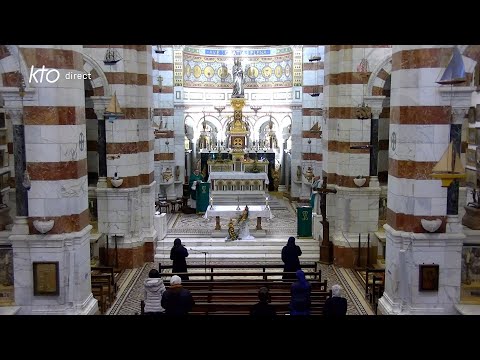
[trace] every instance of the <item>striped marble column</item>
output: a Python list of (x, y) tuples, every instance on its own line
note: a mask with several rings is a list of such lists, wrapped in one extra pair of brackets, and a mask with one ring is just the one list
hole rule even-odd
[[(162, 47), (165, 53), (161, 54), (156, 53), (157, 47), (153, 45), (152, 50), (152, 71), (153, 93), (153, 118), (155, 129), (154, 163), (155, 169), (155, 179), (157, 183), (156, 193), (161, 192), (170, 199), (174, 199), (182, 196), (182, 189), (177, 191), (175, 182), (170, 186), (162, 185), (162, 172), (169, 168), (174, 174), (177, 161), (182, 165), (183, 157), (183, 152), (178, 160), (175, 151), (177, 145), (175, 127), (174, 100), (174, 89), (173, 85), (174, 73), (174, 51), (173, 47)], [(184, 166), (180, 166), (178, 177), (174, 176), (174, 180), (183, 182), (185, 173)]]
[[(392, 65), (390, 138), (387, 223), (384, 227), (386, 232), (386, 282), (384, 295), (379, 302), (380, 312), (388, 314), (452, 314), (456, 312), (454, 306), (459, 300), (460, 289), (461, 249), (464, 235), (460, 233), (445, 233), (447, 213), (447, 188), (441, 186), (441, 181), (431, 177), (432, 169), (447, 148), (450, 141), (451, 117), (451, 108), (441, 103), (440, 85), (436, 83), (448, 62), (453, 48), (449, 45), (406, 45), (393, 47)], [(425, 264), (439, 265), (438, 287), (422, 288), (419, 280), (422, 276), (421, 267)], [(438, 225), (429, 230), (425, 222)]]
[[(334, 246), (334, 263), (344, 267), (367, 266), (367, 259), (372, 260), (377, 251), (372, 240), (370, 244), (370, 256), (367, 256), (368, 234), (378, 230), (378, 210), (380, 189), (377, 182), (370, 187), (370, 165), (371, 119), (358, 119), (357, 114), (358, 107), (366, 101), (367, 80), (371, 75), (371, 70), (376, 68), (389, 57), (391, 50), (390, 45), (332, 45), (325, 48), (325, 66), (324, 95), (326, 124), (323, 134), (324, 149), (323, 158), (324, 176), (327, 176), (329, 184), (336, 185), (337, 192), (336, 196), (327, 196), (327, 214), (330, 224), (330, 232)], [(362, 70), (359, 66), (365, 58), (368, 62), (368, 68)], [(358, 186), (355, 182), (357, 177), (365, 178), (364, 184)], [(361, 233), (360, 246), (358, 239)]]
[[(73, 75), (83, 74), (82, 45), (29, 45), (20, 47), (20, 53), (30, 74), (24, 74), (28, 86), (35, 90), (34, 99), (23, 106), (23, 117), (25, 140), (26, 169), (30, 175), (31, 187), (28, 193), (28, 223), (30, 235), (10, 235), (14, 251), (15, 290), (15, 304), (21, 306), (21, 314), (91, 314), (97, 310), (97, 302), (91, 295), (90, 272), (90, 230), (87, 197), (87, 166), (86, 162), (84, 86), (83, 79), (73, 79)], [(32, 276), (35, 262), (49, 262), (58, 264), (58, 286), (51, 284), (45, 288), (41, 280), (42, 273)], [(51, 73), (42, 79), (37, 71), (44, 67)], [(47, 290), (49, 297), (41, 296)], [(32, 282), (36, 277), (37, 283)]]
[[(87, 45), (84, 52), (98, 64), (109, 87), (109, 94), (116, 93), (123, 115), (118, 119), (111, 121), (107, 119), (105, 123), (107, 170), (106, 168), (107, 188), (97, 186), (98, 218), (99, 231), (109, 236), (109, 250), (108, 255), (109, 263), (121, 268), (141, 266), (144, 262), (153, 260), (153, 244), (155, 233), (153, 222), (155, 189), (153, 159), (153, 151), (154, 141), (151, 127), (150, 110), (152, 106), (151, 46), (143, 45), (118, 45), (114, 47), (121, 59), (116, 65), (106, 65), (102, 62), (108, 46), (102, 45)], [(113, 187), (111, 180), (115, 173), (124, 181), (118, 188)], [(99, 104), (105, 100), (99, 97)], [(117, 240), (117, 249), (115, 252), (115, 240)]]

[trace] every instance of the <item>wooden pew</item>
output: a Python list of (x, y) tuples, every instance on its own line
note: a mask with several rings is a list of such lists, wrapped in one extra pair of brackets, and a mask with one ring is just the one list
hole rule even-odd
[[(295, 281), (295, 272), (228, 272), (220, 272), (212, 272), (207, 274), (203, 273), (190, 272), (188, 273), (178, 273), (174, 274), (170, 273), (161, 273), (161, 276), (165, 278), (174, 275), (188, 275), (190, 279), (193, 278), (209, 278), (210, 281), (217, 281), (214, 279), (220, 277), (224, 277), (233, 278), (230, 280), (235, 280), (235, 281), (253, 277), (262, 278), (264, 281), (269, 280), (273, 280), (272, 277), (277, 277), (281, 281), (284, 274), (288, 274), (294, 278), (290, 279), (284, 281)], [(321, 279), (321, 271), (316, 272), (305, 272), (305, 275), (308, 281), (310, 276), (313, 279)], [(193, 279), (191, 280), (185, 280), (185, 284), (190, 283)]]
[[(194, 286), (189, 282), (185, 286), (192, 294), (195, 301), (195, 305), (190, 314), (195, 315), (248, 315), (252, 306), (258, 302), (258, 291), (260, 287), (265, 286), (269, 288), (270, 292), (271, 303), (275, 306), (278, 314), (285, 314), (289, 312), (289, 304), (291, 296), (290, 291), (291, 283), (279, 281), (240, 281), (236, 282), (228, 281), (209, 281), (197, 282), (198, 286)], [(327, 290), (327, 280), (322, 282), (316, 281), (311, 281), (312, 289), (311, 301), (312, 301), (311, 311), (312, 315), (323, 315), (323, 307), (326, 299), (331, 296), (331, 290)], [(144, 306), (141, 300), (141, 314)]]
[(385, 276), (385, 269), (378, 269), (368, 268), (366, 269), (365, 297), (369, 299), (370, 304), (374, 307), (375, 313), (377, 312), (377, 303), (378, 299), (382, 296), (384, 290)]
[(93, 274), (108, 274), (110, 275), (112, 280), (111, 283), (113, 290), (115, 294), (116, 295), (118, 291), (118, 287), (117, 278), (115, 275), (114, 267), (110, 266), (93, 266), (92, 265), (91, 270)]
[(92, 283), (91, 287), (92, 289), (92, 295), (97, 299), (101, 315), (106, 313), (108, 297), (108, 291), (103, 284), (100, 284)]
[[(262, 269), (263, 273), (268, 269), (284, 269), (284, 264), (278, 263), (276, 264), (237, 264), (239, 265), (231, 264), (222, 264), (200, 265), (202, 264), (194, 265), (188, 265), (187, 268), (190, 269), (206, 269), (206, 272), (214, 273), (214, 269)], [(301, 266), (302, 270), (306, 271), (307, 269), (311, 270), (315, 272), (319, 272), (319, 262), (311, 262), (309, 263), (302, 263)], [(159, 262), (158, 269), (161, 274), (165, 269), (172, 269), (173, 265), (163, 265)]]

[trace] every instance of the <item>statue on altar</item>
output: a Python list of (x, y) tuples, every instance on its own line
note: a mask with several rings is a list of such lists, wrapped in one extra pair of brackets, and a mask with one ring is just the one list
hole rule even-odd
[(244, 209), (237, 222), (239, 226), (238, 235), (238, 239), (245, 240), (252, 240), (255, 238), (249, 234), (249, 209), (247, 205), (246, 205)]
[(321, 187), (322, 183), (322, 181), (321, 176), (315, 176), (312, 183), (311, 190), (311, 195), (310, 204), (313, 210), (313, 212), (317, 212), (318, 208), (318, 204), (317, 189)]
[(234, 219), (230, 219), (230, 221), (228, 225), (228, 235), (226, 240), (228, 240), (232, 241), (237, 239), (238, 237), (234, 227), (233, 220)]
[(244, 96), (244, 75), (239, 58), (235, 58), (234, 63), (234, 65), (232, 69), (233, 79), (233, 89), (232, 98), (243, 98)]

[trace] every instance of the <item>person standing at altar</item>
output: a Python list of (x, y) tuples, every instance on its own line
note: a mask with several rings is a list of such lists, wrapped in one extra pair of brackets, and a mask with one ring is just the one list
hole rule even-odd
[[(172, 267), (172, 273), (176, 274), (181, 273), (187, 273), (187, 268), (186, 259), (189, 255), (188, 250), (184, 247), (179, 238), (175, 238), (173, 246), (170, 253), (170, 258), (173, 262)], [(185, 274), (180, 275), (182, 280), (189, 280), (189, 275)]]
[(198, 168), (196, 168), (191, 175), (189, 179), (189, 187), (190, 191), (191, 205), (190, 207), (196, 209), (196, 189), (198, 184), (203, 181), (204, 177), (203, 176)]
[[(290, 236), (286, 244), (282, 249), (281, 257), (284, 264), (283, 272), (291, 272), (293, 273), (301, 269), (299, 257), (302, 255), (302, 251), (299, 246), (295, 244), (295, 238)], [(284, 274), (281, 278), (285, 280), (288, 279), (294, 279), (296, 278), (295, 274)]]

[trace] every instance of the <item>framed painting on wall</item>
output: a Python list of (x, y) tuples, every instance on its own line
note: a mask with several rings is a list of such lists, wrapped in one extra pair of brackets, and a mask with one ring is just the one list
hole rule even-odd
[(44, 295), (57, 296), (59, 295), (59, 262), (33, 262), (33, 274), (34, 296)]
[(439, 264), (420, 264), (419, 267), (419, 291), (438, 291), (439, 281)]

